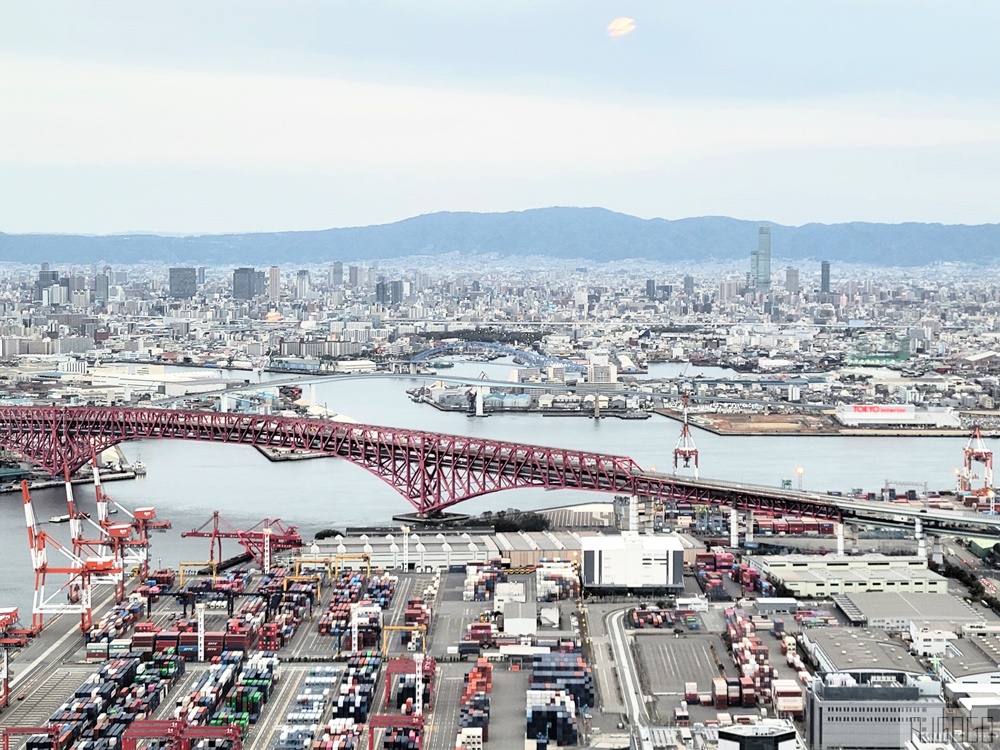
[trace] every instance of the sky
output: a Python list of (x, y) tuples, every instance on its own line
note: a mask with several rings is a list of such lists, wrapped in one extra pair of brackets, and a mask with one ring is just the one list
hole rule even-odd
[(273, 0), (53, 0), (44, 3), (0, 0), (0, 232), (108, 233), (129, 232), (201, 233), (300, 230), (385, 223), (435, 211), (508, 211), (550, 206), (599, 206), (645, 218), (719, 215), (796, 225), (845, 221), (995, 223), (1000, 198), (1000, 119), (1000, 3), (976, 0)]

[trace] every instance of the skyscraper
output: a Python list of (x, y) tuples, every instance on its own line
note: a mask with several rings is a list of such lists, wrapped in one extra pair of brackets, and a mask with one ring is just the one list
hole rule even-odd
[(689, 296), (694, 295), (694, 278), (690, 275), (686, 275), (683, 280), (684, 295)]
[(656, 287), (656, 283), (655, 279), (647, 279), (646, 284), (646, 295), (648, 299), (656, 299), (657, 293)]
[(820, 291), (823, 293), (830, 293), (830, 265), (829, 261), (821, 261), (821, 278)]
[(109, 300), (110, 280), (108, 273), (102, 272), (95, 275), (93, 300), (96, 302), (105, 303)]
[(758, 249), (751, 252), (751, 278), (758, 292), (769, 292), (771, 284), (771, 234), (769, 226), (761, 226), (759, 230)]
[(169, 296), (175, 298), (190, 298), (194, 297), (197, 291), (197, 269), (193, 268), (169, 268)]
[(276, 266), (269, 267), (268, 286), (268, 298), (270, 303), (276, 304), (280, 302), (281, 292), (281, 276), (280, 267)]
[(333, 286), (338, 287), (343, 285), (344, 278), (343, 267), (343, 262), (337, 261), (333, 263), (332, 272), (332, 276), (331, 281)]
[(361, 267), (351, 265), (348, 270), (349, 274), (348, 278), (350, 287), (356, 287), (360, 285), (361, 281)]
[(310, 274), (308, 270), (299, 270), (296, 275), (296, 299), (303, 300), (308, 298), (310, 291)]
[(245, 300), (252, 299), (255, 295), (257, 283), (256, 279), (257, 275), (255, 269), (251, 267), (242, 267), (234, 270), (232, 293), (234, 299)]
[(800, 289), (799, 270), (795, 268), (787, 267), (785, 273), (785, 290), (791, 293), (798, 293)]

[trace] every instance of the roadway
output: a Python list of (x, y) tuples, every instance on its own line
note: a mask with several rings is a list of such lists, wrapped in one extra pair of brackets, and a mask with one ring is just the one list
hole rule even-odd
[(885, 502), (857, 500), (852, 498), (798, 490), (788, 490), (743, 483), (736, 483), (713, 479), (697, 479), (656, 472), (643, 472), (637, 477), (648, 479), (655, 483), (664, 482), (707, 491), (730, 492), (762, 498), (801, 503), (814, 503), (820, 506), (837, 508), (843, 521), (857, 524), (912, 529), (920, 522), (926, 534), (937, 536), (949, 536), (969, 534), (1000, 538), (1000, 516), (990, 516), (976, 513), (928, 508), (918, 508)]

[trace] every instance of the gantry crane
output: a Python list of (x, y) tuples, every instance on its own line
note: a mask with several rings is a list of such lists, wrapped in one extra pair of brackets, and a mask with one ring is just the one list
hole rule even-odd
[(341, 562), (353, 560), (357, 560), (364, 561), (366, 565), (366, 577), (371, 577), (371, 555), (368, 553), (346, 553), (344, 554), (338, 554), (334, 555), (334, 580), (339, 579), (340, 566)]
[[(963, 468), (959, 475), (959, 490), (972, 493), (977, 496), (990, 498), (990, 511), (994, 512), (993, 459), (993, 455), (991, 450), (985, 446), (979, 426), (975, 426), (964, 451)], [(979, 478), (975, 471), (974, 465), (978, 463), (983, 465), (983, 483), (979, 486), (974, 486), (973, 481)]]
[(269, 572), (273, 557), (276, 553), (300, 548), (303, 542), (296, 526), (284, 526), (279, 519), (265, 519), (246, 530), (238, 529), (221, 517), (217, 510), (210, 519), (197, 528), (181, 534), (182, 537), (194, 537), (211, 538), (209, 559), (219, 563), (223, 561), (222, 543), (224, 539), (235, 539), (265, 572)]
[(690, 468), (693, 460), (694, 478), (697, 479), (699, 469), (698, 450), (694, 442), (690, 429), (688, 413), (689, 394), (685, 393), (681, 396), (683, 419), (681, 433), (673, 451), (674, 465), (674, 473), (676, 474), (680, 464), (683, 463), (684, 468)]
[[(32, 627), (41, 630), (46, 614), (80, 613), (81, 630), (84, 634), (90, 629), (92, 622), (91, 597), (91, 582), (94, 577), (120, 575), (122, 571), (121, 565), (114, 558), (105, 556), (81, 557), (66, 548), (45, 532), (38, 529), (32, 505), (27, 481), (22, 481), (22, 494), (32, 565), (35, 572), (35, 581), (32, 614)], [(45, 592), (49, 575), (65, 575), (69, 579), (53, 593)], [(63, 566), (50, 566), (47, 557), (48, 549), (54, 549), (65, 558), (66, 562)], [(60, 595), (65, 595), (67, 601), (56, 601)]]

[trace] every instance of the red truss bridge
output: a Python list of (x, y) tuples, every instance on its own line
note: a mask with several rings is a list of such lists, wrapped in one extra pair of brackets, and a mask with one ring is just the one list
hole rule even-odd
[(59, 477), (66, 466), (74, 472), (89, 461), (93, 453), (126, 441), (144, 439), (178, 439), (212, 443), (306, 450), (335, 455), (368, 470), (398, 491), (421, 516), (432, 515), (466, 500), (491, 493), (521, 488), (585, 490), (721, 506), (776, 515), (797, 515), (836, 520), (849, 519), (895, 526), (920, 519), (926, 530), (972, 528), (1000, 535), (1000, 520), (946, 511), (905, 509), (837, 497), (648, 472), (627, 457), (412, 430), (311, 419), (197, 411), (95, 407), (0, 407), (0, 444)]

